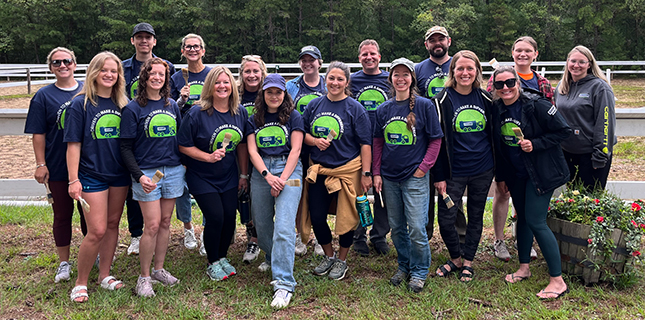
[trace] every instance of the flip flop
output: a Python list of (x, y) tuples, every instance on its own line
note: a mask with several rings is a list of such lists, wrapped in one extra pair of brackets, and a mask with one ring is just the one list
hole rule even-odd
[[(87, 290), (87, 286), (79, 285), (73, 288), (70, 295), (70, 299), (74, 302), (79, 303), (84, 303), (88, 301), (89, 300), (89, 296)], [(81, 301), (77, 301), (76, 299), (80, 298), (82, 297), (86, 298)], [(85, 292), (79, 292), (83, 290), (85, 290)]]
[[(439, 274), (437, 271), (436, 274), (437, 276), (442, 277), (446, 277), (452, 273), (458, 272), (460, 268), (455, 265), (451, 260), (449, 260), (439, 267), (439, 271), (443, 274)], [(447, 264), (450, 268), (450, 270), (447, 270), (445, 267)]]
[[(123, 284), (123, 282), (119, 280), (112, 276), (107, 276), (101, 281), (100, 286), (105, 289), (112, 291), (117, 290), (123, 288), (123, 286), (122, 286), (118, 288), (116, 287), (120, 284)], [(110, 284), (110, 281), (114, 281), (112, 282)]]
[(525, 276), (517, 276), (514, 272), (513, 274), (509, 274), (511, 277), (511, 281), (508, 281), (505, 276), (504, 280), (506, 283), (511, 284), (516, 283), (529, 279), (531, 275)]
[(558, 293), (559, 292), (553, 292), (549, 291), (549, 292), (542, 290), (537, 294), (535, 295), (544, 294), (556, 294), (556, 296), (552, 297), (542, 297), (538, 296), (539, 299), (545, 301), (551, 301), (556, 300), (568, 293), (569, 293), (569, 288), (568, 288), (562, 292)]

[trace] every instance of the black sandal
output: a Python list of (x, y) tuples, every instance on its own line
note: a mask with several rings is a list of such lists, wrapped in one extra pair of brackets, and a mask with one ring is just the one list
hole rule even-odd
[[(440, 270), (442, 274), (440, 276), (440, 274), (436, 272), (437, 276), (442, 277), (446, 277), (450, 274), (458, 271), (460, 269), (450, 260), (448, 260), (448, 261), (439, 267), (439, 272)], [(447, 264), (450, 268), (450, 270), (447, 270), (445, 267)]]
[[(472, 267), (468, 266), (463, 266), (459, 275), (459, 278), (461, 282), (467, 283), (471, 281), (473, 281), (472, 280), (474, 276), (474, 270)], [(468, 271), (470, 273), (465, 273), (464, 271)]]

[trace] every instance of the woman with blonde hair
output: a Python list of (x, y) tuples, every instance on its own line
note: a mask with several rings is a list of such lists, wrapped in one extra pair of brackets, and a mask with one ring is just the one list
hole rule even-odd
[(205, 217), (204, 240), (208, 260), (207, 275), (213, 280), (218, 281), (226, 279), (237, 272), (226, 257), (235, 228), (235, 220), (238, 190), (249, 186), (246, 179), (238, 179), (238, 167), (242, 175), (246, 175), (248, 167), (248, 151), (245, 143), (247, 114), (246, 110), (239, 105), (239, 97), (236, 83), (229, 69), (222, 66), (216, 66), (210, 71), (205, 80), (200, 100), (186, 115), (182, 122), (178, 135), (179, 151), (186, 155), (186, 180), (189, 190), (196, 200)]
[(492, 100), (489, 93), (481, 89), (482, 77), (481, 63), (474, 51), (462, 50), (453, 56), (450, 67), (445, 89), (433, 97), (443, 129), (444, 135), (439, 156), (432, 172), (438, 194), (443, 197), (446, 193), (454, 201), (463, 197), (464, 191), (468, 188), (466, 241), (462, 246), (455, 225), (457, 206), (448, 207), (445, 201), (438, 201), (438, 219), (441, 235), (450, 255), (450, 259), (436, 270), (436, 274), (441, 277), (445, 277), (452, 273), (459, 271), (459, 279), (463, 282), (470, 282), (474, 276), (472, 264), (480, 242), (483, 225), (483, 217), (487, 196), (494, 172), (494, 165), (491, 116)]
[(605, 189), (611, 165), (613, 153), (613, 146), (618, 142), (615, 133), (616, 120), (615, 113), (615, 97), (612, 89), (597, 63), (591, 51), (583, 46), (576, 46), (569, 52), (562, 79), (557, 86), (554, 98), (555, 104), (562, 115), (573, 131), (572, 135), (562, 142), (562, 148), (569, 167), (571, 181), (579, 181), (589, 190), (596, 188)]
[[(68, 175), (65, 161), (66, 145), (63, 141), (63, 131), (66, 108), (71, 104), (71, 98), (82, 89), (84, 83), (74, 80), (74, 72), (77, 66), (74, 52), (66, 48), (58, 47), (50, 52), (47, 57), (47, 63), (51, 72), (56, 76), (56, 82), (38, 90), (31, 100), (24, 132), (33, 134), (33, 147), (36, 160), (36, 168), (34, 176), (39, 183), (44, 183), (51, 191), (52, 198), (53, 220), (53, 233), (60, 264), (55, 275), (55, 282), (70, 280), (71, 268), (69, 263), (71, 236), (72, 238), (72, 218), (74, 210), (74, 201), (67, 192)], [(79, 211), (83, 234), (88, 233), (83, 213), (79, 205)]]
[[(176, 102), (181, 111), (183, 117), (188, 111), (200, 98), (206, 76), (210, 72), (211, 68), (203, 64), (203, 59), (206, 49), (205, 42), (201, 36), (193, 33), (190, 33), (182, 38), (181, 51), (188, 64), (187, 70), (182, 69), (174, 73), (171, 78), (171, 96)], [(188, 249), (195, 249), (197, 246), (197, 242), (194, 229), (191, 222), (192, 218), (190, 194), (186, 186), (183, 194), (176, 201), (176, 206), (177, 218), (184, 223), (184, 246)], [(200, 249), (200, 254), (205, 255), (206, 253), (202, 242)], [(187, 71), (187, 82), (183, 75)]]
[(88, 206), (85, 210), (88, 232), (81, 244), (78, 255), (78, 277), (70, 298), (76, 302), (86, 302), (88, 298), (87, 284), (90, 271), (98, 253), (101, 257), (99, 265), (99, 281), (102, 288), (109, 290), (115, 290), (123, 287), (123, 283), (109, 274), (118, 239), (118, 227), (126, 197), (131, 181), (127, 171), (123, 165), (119, 146), (121, 110), (127, 103), (123, 70), (120, 59), (111, 52), (103, 52), (96, 55), (89, 64), (84, 88), (73, 100), (66, 113), (64, 139), (67, 143), (68, 191), (71, 198), (87, 202)]

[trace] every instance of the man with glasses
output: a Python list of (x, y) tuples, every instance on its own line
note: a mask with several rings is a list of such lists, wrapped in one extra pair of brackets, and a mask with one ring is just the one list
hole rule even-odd
[[(133, 29), (131, 43), (135, 48), (136, 53), (130, 58), (122, 62), (126, 87), (126, 94), (130, 100), (136, 98), (140, 68), (146, 61), (156, 56), (151, 52), (156, 43), (156, 34), (152, 26), (148, 23), (143, 22), (136, 25)], [(127, 251), (128, 255), (139, 253), (139, 245), (140, 239), (143, 233), (143, 217), (138, 202), (132, 199), (132, 192), (130, 188), (126, 201), (127, 207), (127, 215), (130, 234), (131, 232), (131, 243)], [(174, 65), (168, 61), (164, 60), (168, 64), (171, 75), (175, 73)]]
[[(419, 90), (419, 94), (427, 98), (431, 98), (443, 90), (449, 72), (449, 68), (452, 58), (448, 53), (449, 48), (451, 44), (451, 39), (445, 27), (438, 26), (434, 26), (427, 30), (425, 36), (425, 47), (429, 54), (429, 58), (422, 61), (415, 66), (415, 72), (417, 79), (417, 85)], [(455, 225), (462, 243), (465, 239), (466, 227), (466, 219), (463, 211), (461, 199), (452, 199), (459, 208)], [(428, 217), (429, 217), (428, 224), (426, 228), (429, 240), (432, 238), (434, 229), (435, 188), (431, 187)], [(430, 180), (431, 185), (434, 183), (431, 175)]]

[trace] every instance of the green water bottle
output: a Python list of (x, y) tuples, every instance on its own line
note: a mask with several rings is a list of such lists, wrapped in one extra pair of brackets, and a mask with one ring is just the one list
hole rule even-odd
[(363, 227), (367, 227), (373, 224), (373, 217), (371, 211), (370, 205), (368, 201), (366, 194), (356, 197), (356, 205), (361, 226)]

